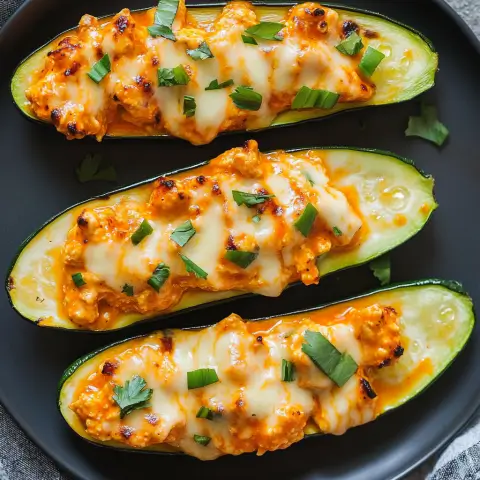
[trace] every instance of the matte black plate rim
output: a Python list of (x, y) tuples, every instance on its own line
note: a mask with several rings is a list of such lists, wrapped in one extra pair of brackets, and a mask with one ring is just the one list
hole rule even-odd
[[(12, 408), (5, 403), (3, 398), (0, 398), (2, 404), (11, 417), (14, 422), (34, 443), (54, 461), (61, 470), (76, 478), (80, 478), (76, 472), (69, 467), (55, 451), (51, 451), (46, 447), (43, 446), (41, 440), (35, 432), (31, 429), (30, 425), (21, 418), (14, 415)], [(457, 424), (455, 428), (416, 462), (409, 466), (404, 471), (392, 478), (392, 480), (399, 480), (404, 478), (442, 448), (466, 425), (469, 420), (478, 409), (476, 404), (472, 404), (472, 408), (464, 410), (461, 419)], [(462, 17), (444, 0), (430, 0), (445, 12), (455, 23), (461, 30), (478, 53), (480, 53), (480, 41)], [(0, 49), (7, 40), (9, 36), (23, 16), (28, 14), (33, 5), (42, 0), (26, 0), (15, 12), (8, 20), (0, 30)]]

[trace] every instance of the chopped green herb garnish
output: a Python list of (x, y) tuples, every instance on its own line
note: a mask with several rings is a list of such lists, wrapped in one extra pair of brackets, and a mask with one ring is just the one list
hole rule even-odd
[(352, 56), (357, 54), (361, 51), (364, 46), (361, 38), (356, 32), (352, 32), (346, 39), (336, 46), (336, 49), (342, 53), (342, 54)]
[(255, 223), (259, 223), (261, 220), (261, 216), (257, 214), (257, 216), (256, 214), (253, 218), (252, 216), (252, 221)]
[(144, 219), (140, 225), (131, 237), (131, 241), (133, 245), (138, 245), (145, 237), (149, 235), (153, 232), (153, 228), (152, 227), (148, 221)]
[(111, 70), (111, 64), (110, 59), (108, 54), (105, 54), (100, 60), (93, 65), (91, 69), (87, 74), (94, 82), (98, 84)]
[(173, 231), (170, 237), (175, 242), (181, 247), (185, 246), (191, 238), (195, 235), (196, 231), (193, 225), (190, 220), (188, 220), (182, 224)]
[(76, 273), (71, 275), (72, 279), (76, 287), (80, 287), (87, 284), (86, 283), (85, 281), (84, 281), (82, 273)]
[(281, 376), (281, 380), (285, 382), (290, 382), (294, 381), (295, 377), (295, 368), (293, 363), (284, 359), (282, 359)]
[(240, 109), (246, 110), (257, 111), (260, 109), (262, 102), (262, 95), (254, 90), (250, 87), (246, 86), (239, 86), (229, 95), (232, 99), (234, 104)]
[(242, 268), (245, 269), (258, 257), (258, 252), (249, 252), (237, 250), (227, 250), (224, 257), (228, 260)]
[(167, 26), (163, 25), (152, 25), (154, 26), (149, 26), (147, 29), (150, 35), (155, 38), (156, 37), (163, 37), (170, 40), (175, 41), (176, 41), (176, 38), (171, 28)]
[(161, 288), (164, 284), (168, 278), (170, 274), (170, 268), (166, 264), (162, 262), (162, 263), (158, 264), (154, 271), (152, 275), (147, 282), (155, 291), (159, 292)]
[(146, 381), (141, 377), (137, 375), (134, 375), (131, 380), (126, 381), (123, 387), (119, 385), (115, 385), (113, 399), (120, 408), (120, 417), (121, 419), (135, 410), (148, 407), (149, 405), (148, 401), (149, 401), (153, 393), (153, 389), (144, 389), (146, 386)]
[(449, 135), (449, 132), (446, 126), (438, 120), (437, 111), (436, 107), (432, 105), (426, 105), (422, 102), (421, 107), (421, 116), (410, 116), (409, 119), (408, 127), (405, 132), (405, 136), (416, 136), (430, 141), (441, 147)]
[(102, 166), (103, 162), (102, 156), (99, 154), (87, 154), (76, 169), (76, 173), (78, 180), (83, 183), (90, 181), (95, 181), (104, 180), (113, 182), (117, 180), (116, 171), (112, 165), (106, 165)]
[(189, 96), (185, 95), (184, 98), (183, 108), (183, 112), (186, 117), (191, 117), (195, 115), (196, 108), (196, 104), (195, 99), (193, 96)]
[(186, 52), (189, 56), (195, 60), (204, 60), (210, 58), (214, 58), (214, 56), (211, 51), (208, 45), (205, 41), (202, 41), (199, 46), (195, 49), (187, 49)]
[(334, 235), (338, 237), (343, 235), (342, 231), (336, 226), (334, 226), (332, 230), (333, 230)]
[(378, 66), (385, 57), (385, 55), (379, 51), (370, 46), (369, 46), (365, 52), (359, 64), (359, 68), (364, 75), (368, 77), (372, 76)]
[(282, 36), (277, 35), (279, 31), (283, 29), (286, 25), (279, 23), (278, 22), (266, 22), (262, 22), (246, 29), (245, 32), (258, 38), (261, 38), (267, 40), (272, 40), (279, 41), (284, 40)]
[(178, 8), (179, 0), (160, 0), (158, 3), (154, 19), (154, 24), (157, 25), (166, 26), (171, 28), (173, 24)]
[(187, 257), (181, 254), (179, 254), (184, 263), (186, 267), (186, 271), (189, 273), (194, 273), (194, 275), (198, 278), (206, 279), (208, 275), (208, 273), (206, 272)]
[(311, 89), (306, 86), (302, 86), (296, 95), (292, 103), (291, 109), (301, 109), (314, 108), (331, 109), (336, 105), (340, 96), (339, 94), (325, 90), (319, 90)]
[(275, 195), (252, 194), (250, 193), (233, 190), (232, 195), (234, 200), (238, 206), (245, 205), (250, 208), (258, 204), (264, 203), (268, 199), (275, 197)]
[(196, 370), (187, 372), (187, 385), (189, 390), (192, 389), (201, 388), (215, 383), (219, 381), (217, 374), (215, 369), (209, 368), (201, 368)]
[(177, 67), (173, 68), (159, 68), (157, 73), (158, 79), (158, 83), (160, 87), (168, 87), (180, 85), (187, 85), (190, 80), (189, 76), (182, 65), (178, 65)]
[(312, 187), (315, 184), (309, 172), (305, 171), (302, 171), (303, 174), (310, 184)]
[(177, 13), (179, 0), (160, 0), (157, 6), (154, 19), (154, 25), (147, 27), (149, 33), (152, 37), (156, 37), (160, 36), (176, 42), (176, 39), (172, 29), (173, 22)]
[(369, 263), (369, 267), (373, 273), (373, 274), (380, 282), (382, 286), (390, 283), (391, 277), (391, 263), (389, 254), (385, 254), (380, 257), (373, 260)]
[(210, 437), (194, 434), (193, 437), (195, 442), (201, 445), (206, 446), (210, 443), (211, 439)]
[(234, 84), (233, 78), (219, 84), (217, 79), (213, 79), (210, 83), (205, 89), (206, 90), (214, 90), (221, 89), (225, 88)]
[(310, 203), (308, 203), (301, 215), (298, 219), (294, 224), (295, 228), (305, 237), (309, 237), (308, 236), (313, 226), (315, 220), (318, 214), (318, 210)]
[(122, 293), (124, 293), (128, 296), (133, 296), (134, 294), (134, 290), (133, 286), (126, 283), (123, 287), (122, 289)]
[(213, 411), (207, 407), (203, 406), (201, 406), (196, 415), (196, 418), (203, 418), (208, 420), (212, 420), (213, 418)]
[(339, 352), (331, 342), (319, 332), (306, 330), (304, 336), (306, 343), (302, 344), (302, 351), (309, 356), (313, 363), (337, 385), (340, 387), (344, 385), (356, 371), (358, 366), (349, 354)]
[(253, 45), (258, 45), (257, 41), (253, 37), (241, 34), (241, 36), (243, 43)]

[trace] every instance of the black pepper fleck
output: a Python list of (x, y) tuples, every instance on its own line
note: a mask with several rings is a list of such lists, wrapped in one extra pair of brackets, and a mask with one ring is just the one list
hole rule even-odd
[(358, 26), (355, 22), (348, 20), (344, 22), (342, 27), (342, 31), (345, 37), (349, 36), (351, 33), (356, 32), (357, 32), (359, 27)]
[(127, 439), (129, 439), (133, 433), (134, 429), (130, 427), (124, 425), (120, 427), (120, 432), (123, 437)]
[(122, 33), (124, 32), (128, 25), (128, 19), (127, 17), (122, 15), (115, 22), (119, 32)]
[(384, 360), (378, 365), (378, 369), (379, 367), (380, 369), (386, 366), (389, 366), (391, 364), (391, 360), (392, 359), (388, 358)]
[(102, 374), (104, 375), (111, 376), (113, 375), (116, 368), (116, 365), (108, 361), (106, 362), (105, 362), (102, 368)]
[(73, 135), (77, 134), (78, 132), (76, 122), (69, 122), (67, 125), (67, 129), (70, 134)]
[(59, 121), (61, 117), (61, 113), (60, 109), (56, 109), (58, 108), (54, 109), (53, 109), (50, 116), (53, 123), (55, 123)]
[(81, 227), (86, 226), (88, 225), (88, 221), (81, 215), (77, 218), (77, 225)]
[(227, 238), (227, 242), (226, 249), (229, 250), (237, 250), (237, 248), (235, 244), (234, 239), (232, 235), (229, 235), (228, 240)]
[(364, 392), (370, 399), (374, 399), (377, 395), (373, 389), (370, 384), (366, 379), (362, 378), (361, 377), (360, 381), (362, 388)]
[(404, 348), (400, 345), (398, 345), (395, 349), (393, 353), (396, 358), (397, 356), (397, 358), (402, 356), (404, 352)]
[(168, 180), (164, 178), (161, 178), (159, 181), (160, 185), (170, 190), (171, 189), (175, 187), (175, 182), (172, 180)]

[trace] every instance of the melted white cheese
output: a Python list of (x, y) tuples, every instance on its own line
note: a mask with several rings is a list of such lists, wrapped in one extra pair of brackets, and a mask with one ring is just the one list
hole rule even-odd
[[(244, 271), (253, 280), (248, 290), (268, 296), (278, 296), (290, 280), (290, 271), (286, 268), (295, 264), (294, 251), (306, 241), (294, 226), (298, 214), (296, 204), (300, 194), (308, 194), (318, 209), (320, 218), (330, 227), (337, 226), (342, 232), (339, 243), (348, 243), (361, 225), (361, 221), (354, 211), (343, 193), (328, 186), (328, 178), (321, 164), (309, 162), (308, 157), (283, 159), (273, 158), (266, 166), (272, 171), (263, 179), (253, 179), (238, 175), (222, 176), (218, 177), (219, 195), (213, 194), (211, 181), (203, 186), (189, 191), (191, 210), (199, 212), (192, 218), (184, 214), (169, 223), (160, 219), (148, 220), (154, 231), (137, 245), (133, 245), (129, 239), (111, 240), (100, 243), (90, 241), (85, 248), (85, 267), (114, 290), (120, 291), (125, 283), (134, 286), (137, 293), (143, 290), (156, 265), (163, 262), (169, 266), (172, 275), (183, 276), (187, 274), (185, 265), (179, 256), (180, 252), (209, 274), (205, 282), (214, 290), (226, 290), (225, 281), (231, 282), (231, 278), (224, 276), (219, 266), (227, 247), (227, 240), (230, 235), (239, 250), (257, 252), (258, 256)], [(237, 205), (232, 196), (232, 190), (251, 193), (264, 189), (275, 196), (276, 209), (271, 205), (261, 214), (259, 223), (252, 221), (258, 209)], [(180, 250), (170, 237), (173, 230), (190, 218), (197, 233)], [(314, 185), (310, 184), (305, 173), (314, 181)]]
[[(328, 427), (326, 432), (340, 434), (347, 428), (373, 419), (373, 402), (364, 400), (359, 388), (358, 378), (355, 374), (343, 388), (336, 387), (307, 359), (313, 369), (326, 379), (322, 384), (303, 382), (300, 377), (288, 383), (281, 380), (282, 359), (290, 357), (289, 345), (296, 340), (294, 336), (286, 338), (274, 329), (263, 337), (261, 344), (238, 319), (232, 323), (228, 319), (215, 326), (196, 332), (178, 332), (173, 335), (173, 353), (164, 356), (161, 352), (156, 334), (142, 342), (141, 347), (121, 355), (113, 378), (114, 382), (123, 384), (134, 375), (141, 375), (153, 391), (150, 414), (159, 419), (158, 425), (155, 429), (156, 442), (161, 443), (172, 430), (179, 426), (184, 433), (177, 443), (185, 452), (203, 459), (213, 459), (224, 453), (236, 453), (239, 441), (248, 441), (252, 434), (271, 435), (282, 443), (289, 440), (290, 431), (284, 431), (286, 411), (295, 412), (286, 415), (304, 415), (303, 423), (290, 426), (301, 433), (306, 420), (316, 412), (322, 425)], [(361, 362), (361, 348), (357, 340), (350, 337), (348, 325), (336, 325), (327, 328), (330, 337), (335, 339), (339, 348), (348, 345), (352, 354)], [(198, 389), (188, 390), (186, 373), (201, 368), (214, 368), (218, 374), (219, 382)], [(145, 410), (139, 410), (123, 418), (122, 425), (141, 430), (146, 425)], [(201, 405), (218, 412), (214, 421), (195, 418)], [(193, 435), (206, 435), (212, 439), (206, 447), (193, 442)], [(108, 431), (116, 431), (121, 423), (118, 418), (102, 427)], [(255, 418), (258, 423), (254, 430), (248, 426), (248, 419)]]
[(219, 281), (217, 269), (219, 259), (224, 255), (227, 233), (225, 226), (223, 207), (222, 203), (214, 201), (211, 204), (194, 223), (195, 228), (197, 232), (183, 248), (182, 253), (208, 273), (207, 282), (220, 290), (223, 286)]

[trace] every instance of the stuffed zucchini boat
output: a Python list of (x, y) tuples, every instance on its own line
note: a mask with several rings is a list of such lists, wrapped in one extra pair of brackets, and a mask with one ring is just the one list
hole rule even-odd
[(471, 300), (455, 282), (428, 280), (388, 287), (369, 294), (310, 310), (265, 319), (244, 321), (235, 313), (215, 325), (198, 330), (169, 330), (123, 341), (80, 358), (66, 370), (59, 384), (59, 408), (68, 425), (80, 436), (92, 442), (110, 447), (165, 452), (182, 452), (208, 461), (223, 455), (272, 451), (285, 448), (307, 436), (320, 433), (340, 435), (350, 428), (372, 421), (378, 416), (403, 404), (420, 393), (442, 373), (464, 347), (472, 331), (475, 319)]
[(411, 99), (433, 86), (438, 62), (437, 55), (429, 41), (419, 33), (381, 15), (345, 7), (333, 9), (316, 3), (266, 5), (235, 1), (224, 5), (192, 5), (186, 8), (183, 0), (160, 0), (157, 8), (131, 12), (126, 8), (114, 16), (99, 18), (84, 14), (77, 28), (63, 33), (25, 59), (15, 71), (11, 84), (12, 94), (16, 104), (27, 117), (52, 124), (70, 139), (93, 135), (100, 141), (103, 137), (170, 136), (184, 138), (195, 145), (211, 142), (220, 132), (259, 129), (289, 124), (333, 114), (339, 111), (371, 105), (391, 104)]
[(432, 191), (433, 179), (422, 174), (408, 161), (385, 153), (340, 148), (281, 151), (262, 154), (252, 139), (242, 147), (231, 149), (208, 163), (150, 180), (74, 206), (51, 220), (25, 242), (8, 275), (7, 288), (14, 307), (20, 314), (42, 326), (72, 329), (105, 330), (117, 329), (141, 320), (245, 293), (278, 296), (289, 283), (300, 281), (307, 285), (316, 284), (322, 275), (369, 261), (404, 242), (421, 229), (436, 206)]

